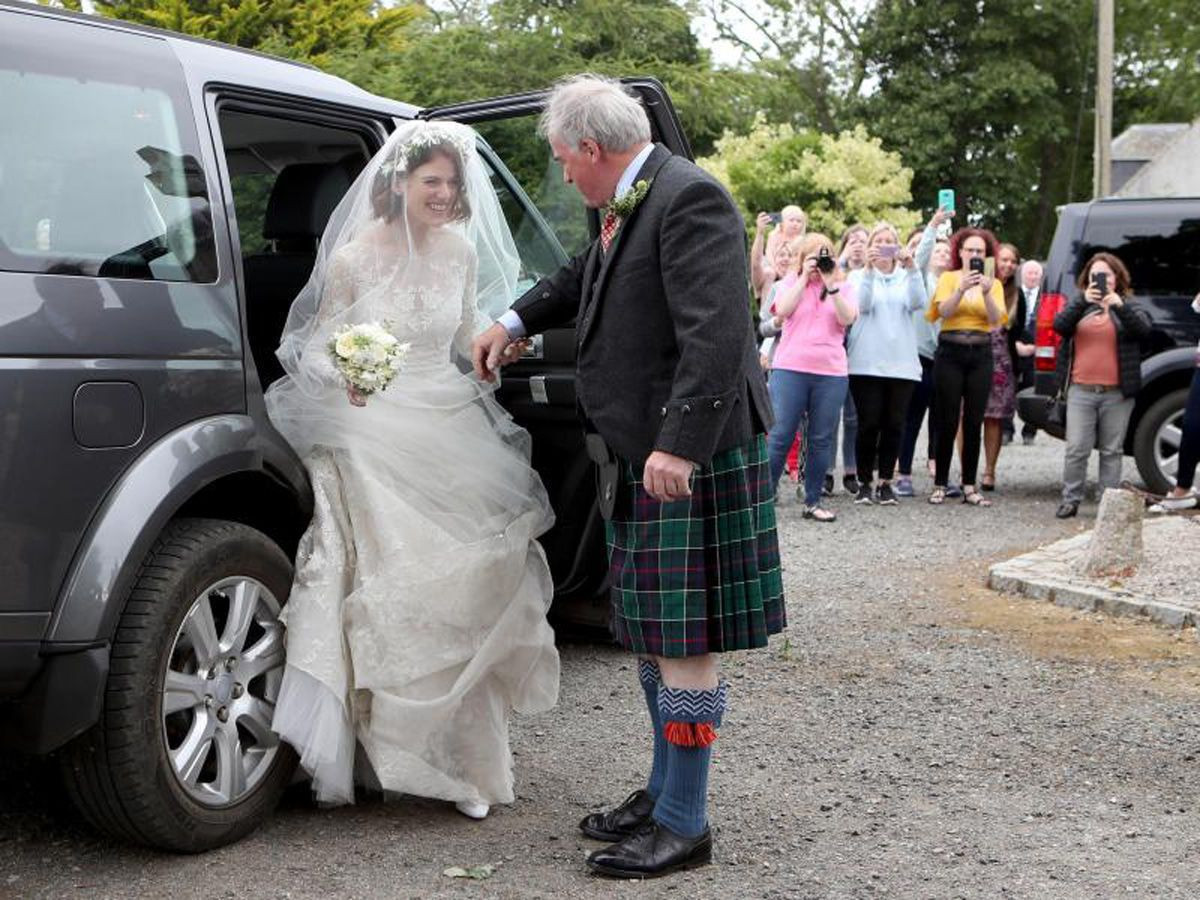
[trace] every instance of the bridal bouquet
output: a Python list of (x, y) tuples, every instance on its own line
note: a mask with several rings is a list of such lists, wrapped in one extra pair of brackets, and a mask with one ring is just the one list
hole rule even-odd
[(348, 383), (364, 395), (385, 389), (402, 367), (410, 347), (410, 343), (401, 343), (383, 324), (371, 322), (340, 327), (329, 342), (329, 351), (335, 367)]

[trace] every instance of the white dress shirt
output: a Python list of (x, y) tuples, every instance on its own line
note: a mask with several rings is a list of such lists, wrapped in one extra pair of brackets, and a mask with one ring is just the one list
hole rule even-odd
[[(632, 190), (637, 176), (654, 148), (654, 143), (647, 143), (629, 163), (618, 181), (614, 194), (614, 199), (619, 199)], [(501, 315), (497, 321), (506, 329), (511, 340), (515, 340), (525, 336), (526, 332), (524, 325), (519, 315), (511, 309)]]

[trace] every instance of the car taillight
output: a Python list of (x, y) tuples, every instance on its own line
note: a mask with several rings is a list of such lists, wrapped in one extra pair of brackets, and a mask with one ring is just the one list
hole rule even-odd
[(1058, 293), (1045, 293), (1038, 304), (1035, 338), (1035, 371), (1054, 371), (1056, 367), (1058, 350), (1061, 343), (1061, 337), (1053, 328), (1054, 319), (1065, 303), (1065, 295)]

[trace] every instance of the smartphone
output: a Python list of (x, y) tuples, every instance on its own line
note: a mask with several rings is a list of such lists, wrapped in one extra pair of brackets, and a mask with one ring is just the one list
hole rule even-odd
[(980, 273), (984, 273), (985, 269), (985, 260), (979, 257), (972, 257), (968, 262), (969, 271)]
[(986, 277), (993, 278), (995, 269), (995, 261), (993, 257), (989, 257), (984, 260), (984, 265), (983, 272)]
[(768, 212), (768, 217), (771, 223), (775, 225), (779, 225), (782, 220), (782, 214), (779, 212)]
[(881, 245), (876, 248), (880, 258), (885, 259), (895, 259), (899, 250), (899, 245), (889, 244)]
[(1097, 272), (1092, 275), (1092, 281), (1099, 291), (1102, 297), (1108, 294), (1107, 273), (1101, 272)]
[(822, 247), (818, 253), (816, 261), (816, 266), (819, 271), (823, 273), (829, 273), (834, 271), (836, 263), (833, 257), (827, 248)]
[(945, 188), (939, 190), (937, 202), (939, 208), (952, 212), (956, 211), (955, 200), (955, 189)]

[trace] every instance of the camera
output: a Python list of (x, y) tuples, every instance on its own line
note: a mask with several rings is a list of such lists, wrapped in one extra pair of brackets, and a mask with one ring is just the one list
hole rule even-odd
[(816, 268), (821, 272), (827, 274), (834, 271), (836, 263), (832, 255), (827, 247), (822, 247), (819, 251), (816, 258)]
[(779, 225), (782, 220), (782, 214), (779, 212), (770, 212), (767, 214), (771, 224), (775, 225)]
[(973, 257), (968, 261), (968, 266), (971, 272), (982, 274), (985, 269), (985, 262), (983, 258), (979, 257)]

